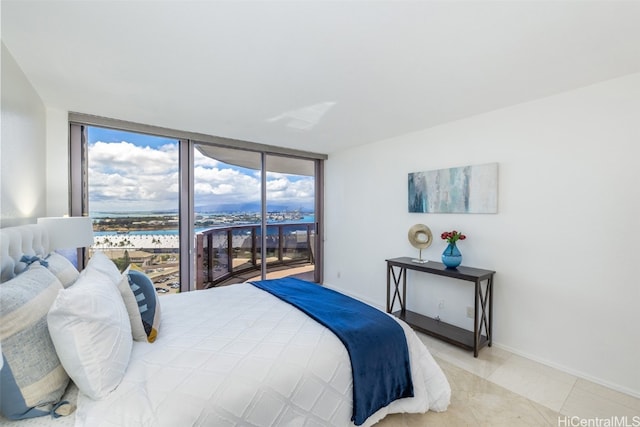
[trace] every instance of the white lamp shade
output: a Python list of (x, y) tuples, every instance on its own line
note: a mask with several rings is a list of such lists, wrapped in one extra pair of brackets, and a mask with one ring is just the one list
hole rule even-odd
[(47, 217), (45, 218), (38, 218), (37, 222), (46, 228), (49, 236), (49, 241), (51, 249), (67, 249), (85, 247), (90, 246), (94, 243), (92, 221), (90, 217)]

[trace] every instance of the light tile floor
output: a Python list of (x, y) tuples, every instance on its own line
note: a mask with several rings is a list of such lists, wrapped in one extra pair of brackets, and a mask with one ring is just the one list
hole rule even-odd
[(476, 359), (471, 353), (418, 332), (418, 335), (428, 348), (447, 376), (452, 389), (452, 397), (450, 407), (443, 413), (428, 412), (424, 414), (392, 414), (379, 422), (376, 427), (461, 426), (549, 426), (616, 425), (625, 427), (640, 426), (640, 399), (621, 393), (494, 347), (484, 347)]

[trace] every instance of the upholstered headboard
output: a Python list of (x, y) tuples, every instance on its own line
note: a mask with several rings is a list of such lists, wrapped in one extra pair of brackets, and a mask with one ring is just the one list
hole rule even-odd
[(0, 229), (0, 282), (4, 282), (14, 277), (26, 268), (26, 264), (20, 261), (23, 255), (29, 256), (33, 256), (37, 255), (43, 257), (49, 253), (50, 247), (49, 236), (46, 229), (42, 225), (34, 224), (28, 224), (19, 226)]

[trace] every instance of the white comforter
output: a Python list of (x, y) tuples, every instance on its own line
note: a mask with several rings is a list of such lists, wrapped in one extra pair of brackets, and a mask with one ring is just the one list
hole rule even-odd
[[(94, 401), (80, 393), (75, 427), (119, 426), (149, 427), (202, 426), (352, 426), (352, 380), (350, 362), (346, 349), (334, 334), (292, 306), (249, 284), (241, 284), (208, 290), (161, 297), (162, 319), (157, 340), (152, 344), (135, 342), (127, 372), (119, 387), (104, 400)], [(364, 425), (369, 427), (388, 413), (440, 411), (447, 409), (450, 397), (450, 387), (442, 371), (413, 331), (404, 322), (398, 321), (404, 328), (410, 352), (415, 397), (396, 401), (372, 415)]]

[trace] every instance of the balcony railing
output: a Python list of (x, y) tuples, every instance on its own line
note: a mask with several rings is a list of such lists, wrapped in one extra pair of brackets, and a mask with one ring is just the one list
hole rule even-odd
[[(259, 271), (261, 267), (261, 249), (262, 240), (260, 232), (261, 228), (257, 223), (252, 225), (236, 225), (216, 227), (196, 233), (196, 289), (203, 289), (215, 286), (231, 278), (255, 271)], [(288, 223), (284, 224), (267, 224), (267, 242), (265, 250), (267, 267), (282, 266), (293, 264), (314, 264), (315, 223)]]

